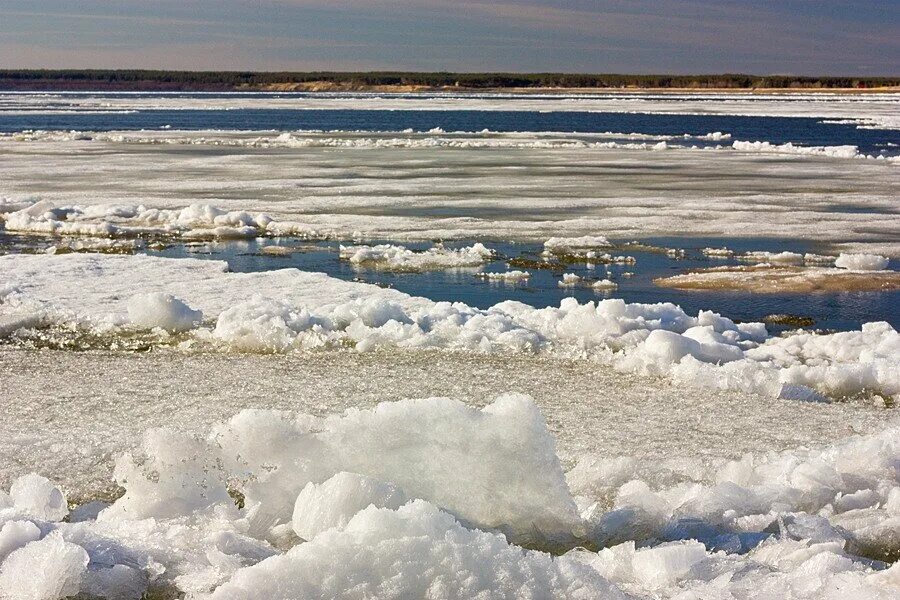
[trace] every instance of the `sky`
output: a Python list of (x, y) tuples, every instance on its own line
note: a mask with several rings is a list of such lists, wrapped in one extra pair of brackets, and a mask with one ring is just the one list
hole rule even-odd
[(0, 68), (141, 68), (183, 70), (394, 70), (482, 72), (488, 71), (618, 73), (734, 73), (810, 75), (900, 75), (900, 2), (896, 0), (721, 0), (259, 0), (0, 0)]

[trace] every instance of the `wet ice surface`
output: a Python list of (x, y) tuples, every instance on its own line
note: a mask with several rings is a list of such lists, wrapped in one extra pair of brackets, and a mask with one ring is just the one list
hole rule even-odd
[[(259, 134), (221, 133), (188, 133), (186, 144), (124, 143), (110, 140), (2, 141), (0, 151), (5, 163), (0, 182), (1, 212), (39, 200), (61, 207), (139, 206), (177, 210), (192, 204), (213, 205), (229, 211), (269, 214), (285, 231), (326, 234), (346, 240), (357, 234), (373, 239), (412, 240), (474, 238), (543, 240), (556, 235), (604, 235), (624, 239), (658, 236), (798, 238), (855, 249), (863, 246), (874, 252), (898, 255), (897, 166), (887, 161), (734, 150), (651, 149), (657, 142), (635, 142), (643, 148), (526, 145), (519, 147), (353, 147), (360, 134), (326, 134), (351, 144), (345, 147), (231, 147), (203, 141), (206, 137), (252, 140)], [(415, 134), (426, 142), (442, 134)], [(397, 138), (396, 134), (377, 134), (375, 138)]]
[(872, 432), (898, 420), (895, 412), (863, 403), (812, 404), (729, 392), (697, 390), (663, 381), (618, 373), (600, 364), (525, 356), (510, 358), (459, 353), (377, 352), (363, 355), (347, 351), (275, 356), (267, 355), (151, 352), (144, 354), (16, 350), (0, 349), (7, 412), (2, 439), (5, 461), (0, 487), (5, 487), (13, 477), (36, 470), (63, 483), (72, 496), (89, 499), (110, 487), (110, 471), (115, 454), (131, 448), (147, 428), (163, 426), (198, 433), (246, 408), (289, 410), (324, 416), (352, 407), (373, 407), (377, 402), (445, 395), (481, 407), (498, 395), (512, 391), (532, 394), (543, 412), (569, 467), (582, 455), (633, 456), (639, 460), (660, 461), (681, 456), (699, 462), (738, 458), (745, 453), (823, 445), (855, 434)]

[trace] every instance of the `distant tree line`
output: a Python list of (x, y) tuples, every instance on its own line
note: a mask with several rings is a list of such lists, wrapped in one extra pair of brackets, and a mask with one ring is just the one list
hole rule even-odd
[(142, 70), (0, 70), (0, 89), (66, 89), (175, 90), (232, 90), (265, 88), (269, 86), (322, 83), (351, 88), (390, 86), (456, 87), (474, 89), (497, 88), (669, 88), (725, 89), (780, 88), (868, 88), (900, 85), (900, 77), (831, 77), (761, 76), (738, 74), (689, 75), (574, 74), (558, 73), (336, 72), (166, 71)]

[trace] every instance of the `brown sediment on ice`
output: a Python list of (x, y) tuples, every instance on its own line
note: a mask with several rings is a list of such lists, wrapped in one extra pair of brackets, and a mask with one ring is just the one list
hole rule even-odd
[(759, 293), (803, 293), (859, 291), (883, 291), (900, 289), (900, 271), (851, 271), (833, 268), (812, 268), (756, 265), (752, 266), (727, 266), (699, 270), (675, 276), (654, 279), (655, 284), (662, 287), (686, 290), (732, 290)]

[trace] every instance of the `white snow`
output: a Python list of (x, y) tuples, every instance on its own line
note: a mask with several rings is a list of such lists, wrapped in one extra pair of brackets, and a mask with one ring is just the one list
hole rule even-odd
[(836, 267), (850, 270), (871, 271), (877, 271), (886, 269), (889, 262), (888, 258), (883, 256), (871, 254), (852, 254), (842, 253), (835, 262)]
[(157, 327), (170, 332), (181, 332), (189, 330), (199, 325), (202, 320), (202, 312), (192, 309), (182, 301), (169, 294), (158, 292), (134, 295), (129, 301), (127, 307), (129, 320), (138, 327), (149, 328)]

